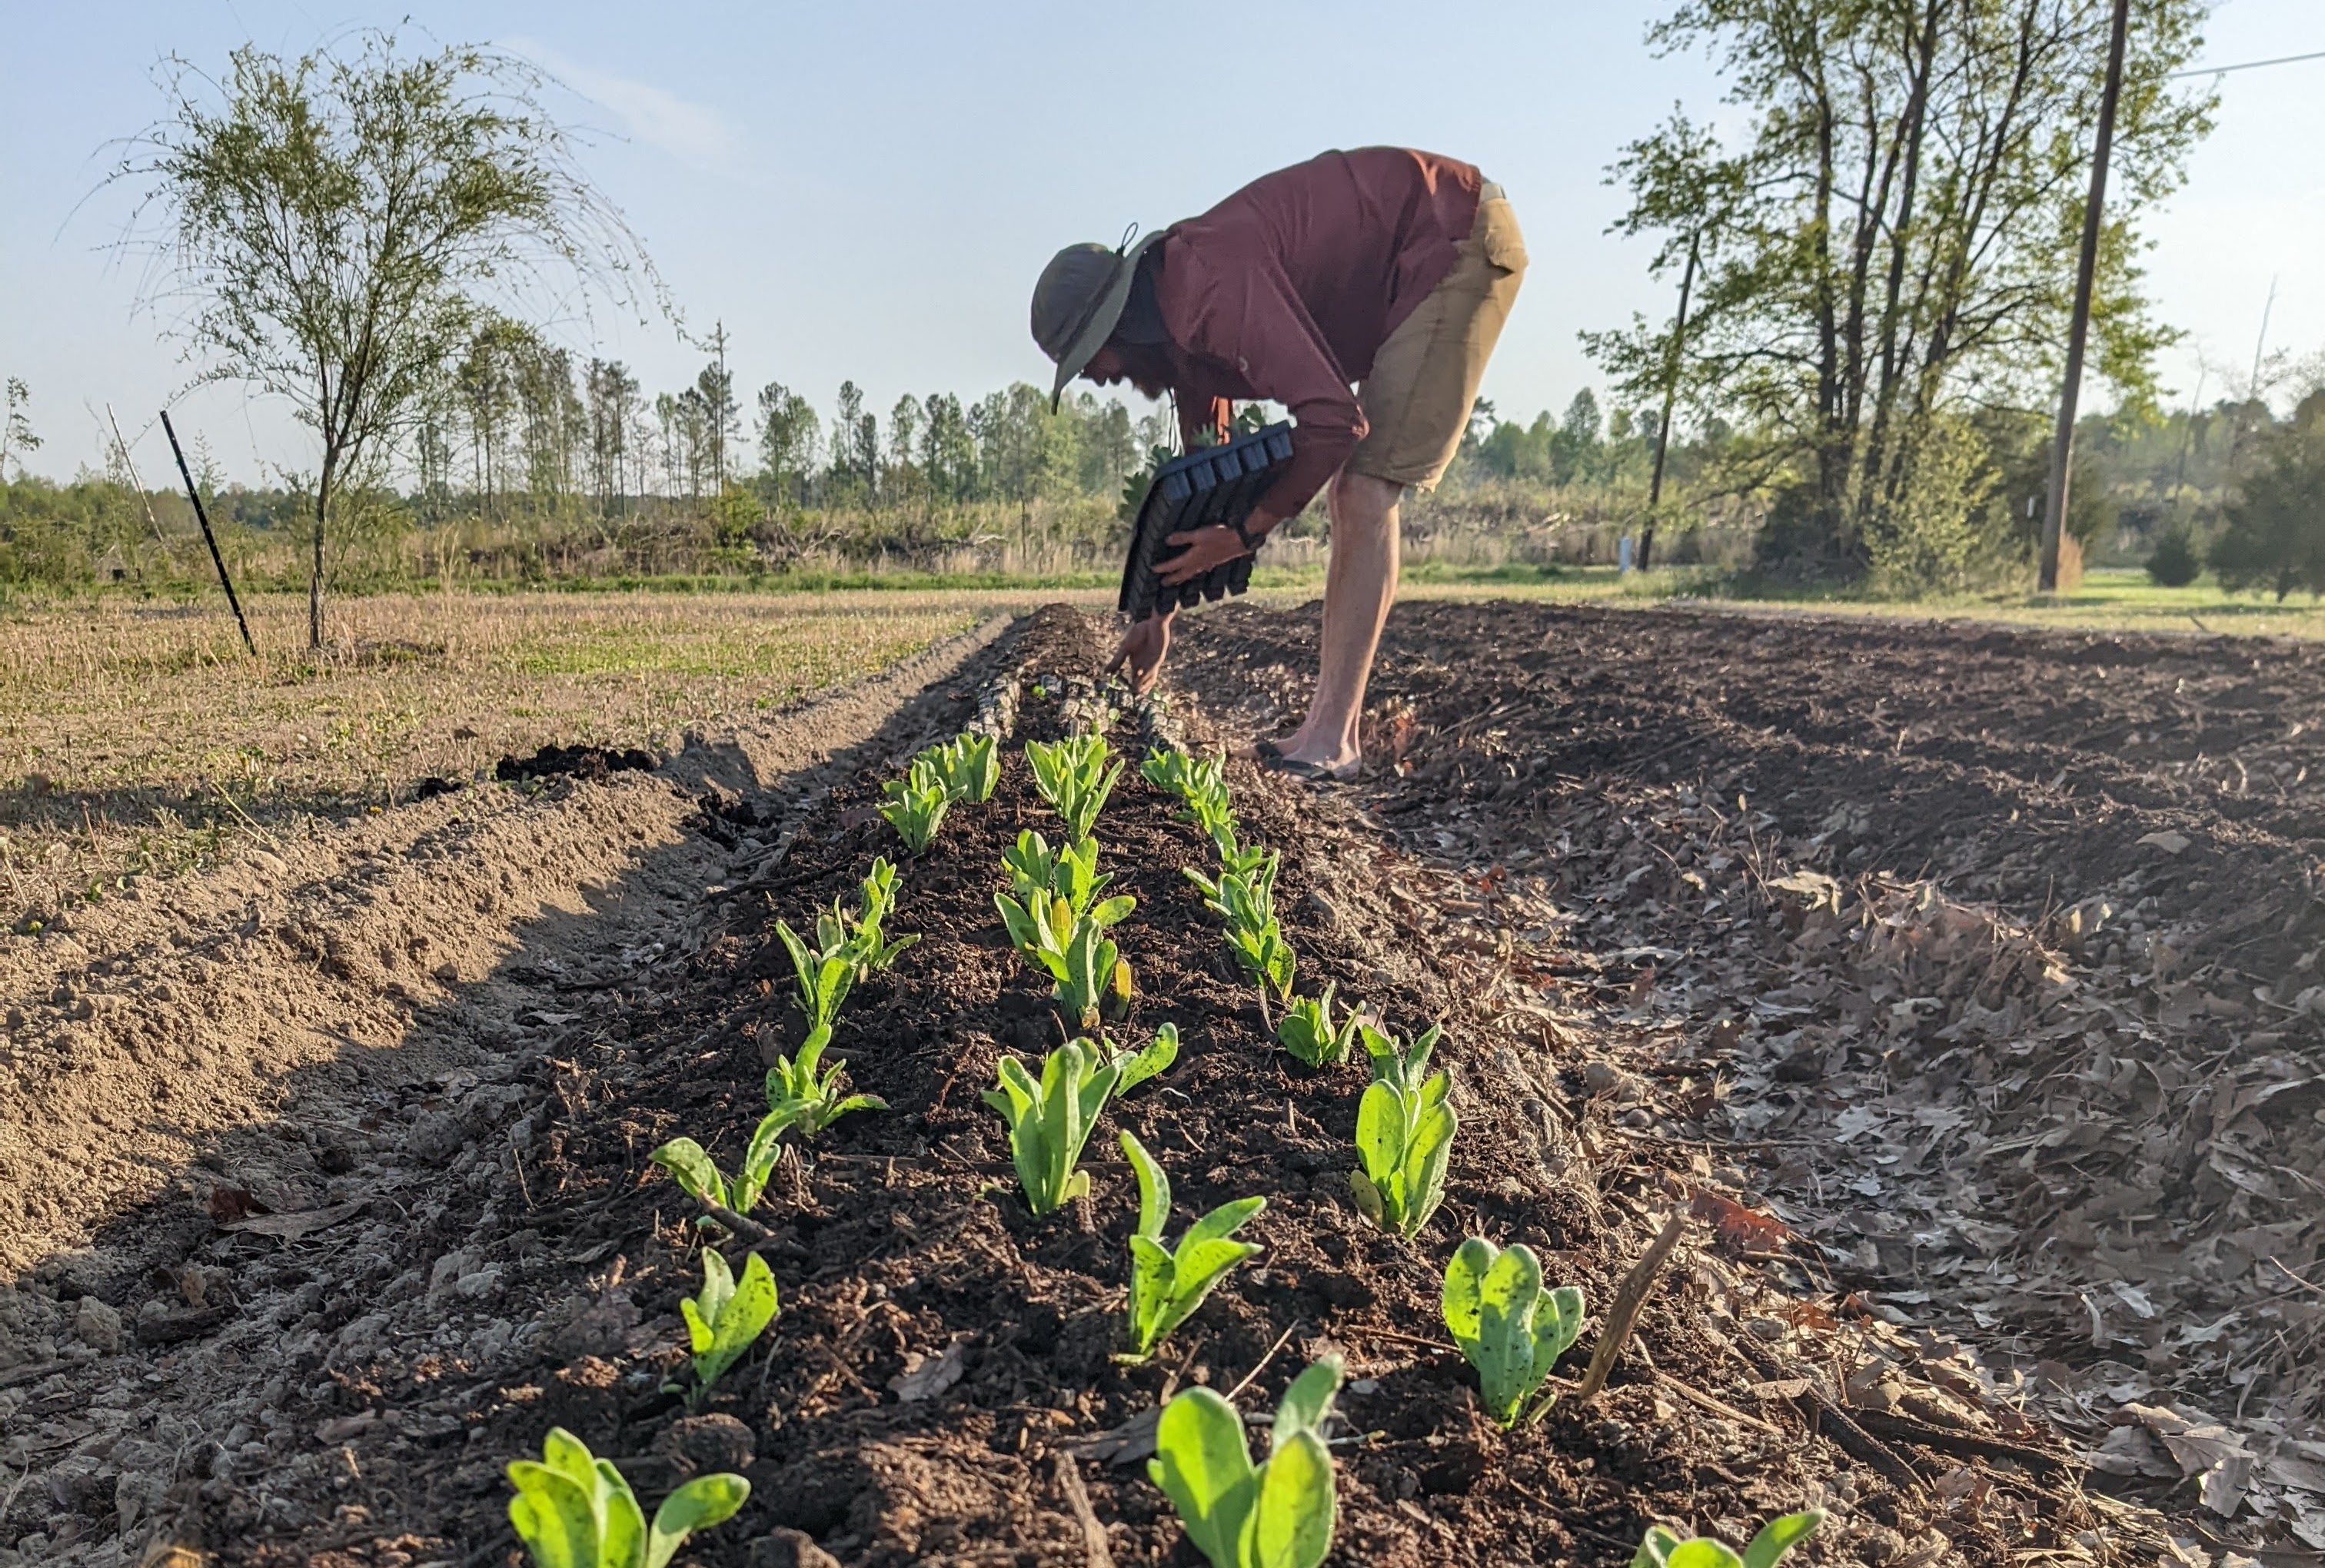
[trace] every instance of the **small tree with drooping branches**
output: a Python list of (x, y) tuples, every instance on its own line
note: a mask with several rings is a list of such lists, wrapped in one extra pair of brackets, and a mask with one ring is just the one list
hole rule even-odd
[(409, 56), (391, 32), (367, 32), (292, 59), (245, 45), (221, 81), (172, 56), (158, 75), (168, 106), (162, 118), (129, 141), (110, 179), (143, 189), (128, 243), (153, 247), (146, 304), (183, 309), (171, 322), (204, 381), (240, 381), (286, 401), (318, 439), (310, 579), (310, 646), (321, 644), (326, 537), (335, 505), (350, 484), (384, 463), (482, 325), (529, 300), (568, 311), (574, 293), (607, 292), (627, 307), (661, 295), (649, 262), (621, 215), (580, 171), (573, 136), (542, 104), (544, 75), (523, 60), (472, 45)]

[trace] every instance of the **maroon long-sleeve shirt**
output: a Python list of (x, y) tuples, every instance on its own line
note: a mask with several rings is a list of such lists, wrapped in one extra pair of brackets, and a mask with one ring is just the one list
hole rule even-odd
[(1469, 164), (1426, 152), (1385, 147), (1329, 152), (1255, 180), (1200, 217), (1174, 225), (1162, 242), (1157, 292), (1184, 438), (1225, 421), (1224, 400), (1274, 400), (1288, 408), (1295, 419), (1292, 462), (1259, 505), (1271, 517), (1294, 516), (1341, 466), (1369, 427), (1351, 388), (1368, 375), (1380, 346), (1455, 265), (1457, 243), (1471, 235), (1479, 199), (1481, 173)]

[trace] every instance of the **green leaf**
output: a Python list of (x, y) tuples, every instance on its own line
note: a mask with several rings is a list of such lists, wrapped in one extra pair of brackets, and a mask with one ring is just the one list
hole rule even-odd
[(1482, 1327), (1484, 1280), (1498, 1255), (1498, 1249), (1483, 1238), (1470, 1237), (1459, 1245), (1448, 1265), (1441, 1290), (1441, 1309), (1444, 1322), (1457, 1346), (1468, 1355), (1479, 1338)]
[(598, 1560), (607, 1568), (635, 1568), (644, 1557), (645, 1521), (634, 1492), (611, 1461), (599, 1458), (594, 1462), (598, 1480), (597, 1501), (604, 1513)]
[(1697, 1538), (1682, 1542), (1673, 1548), (1663, 1561), (1664, 1568), (1742, 1568), (1742, 1559), (1730, 1548), (1719, 1542), (1706, 1538)]
[(1376, 1187), (1386, 1188), (1403, 1167), (1404, 1149), (1404, 1114), (1400, 1094), (1388, 1084), (1378, 1080), (1368, 1085), (1360, 1102), (1356, 1137), (1357, 1145), (1366, 1173)]
[(1132, 1351), (1142, 1359), (1176, 1325), (1164, 1322), (1173, 1300), (1174, 1270), (1172, 1259), (1157, 1240), (1135, 1233), (1127, 1241), (1132, 1258), (1132, 1279), (1128, 1306)]
[(1338, 1355), (1327, 1355), (1307, 1368), (1292, 1382), (1279, 1402), (1271, 1443), (1277, 1448), (1293, 1433), (1307, 1432), (1320, 1434), (1320, 1425), (1329, 1412), (1345, 1375), (1345, 1364)]
[(1182, 1251), (1190, 1245), (1227, 1237), (1265, 1208), (1266, 1199), (1257, 1196), (1230, 1201), (1217, 1207), (1193, 1224), (1181, 1239), (1181, 1248)]
[(1545, 1380), (1560, 1357), (1570, 1348), (1579, 1335), (1584, 1314), (1584, 1299), (1579, 1288), (1562, 1286), (1549, 1293), (1537, 1305), (1534, 1323), (1536, 1387)]
[(1258, 1244), (1214, 1239), (1190, 1243), (1183, 1241), (1172, 1261), (1168, 1298), (1151, 1324), (1152, 1342), (1159, 1342), (1200, 1308), (1212, 1290), (1234, 1266), (1264, 1250)]
[(726, 1185), (706, 1151), (691, 1138), (681, 1137), (667, 1142), (651, 1153), (649, 1159), (669, 1171), (683, 1191), (698, 1202), (730, 1208)]
[(544, 1463), (522, 1460), (508, 1464), (506, 1473), (517, 1494), (508, 1504), (511, 1523), (539, 1568), (598, 1568), (598, 1534), (591, 1489)]
[[(709, 1319), (713, 1342), (706, 1348), (698, 1342), (693, 1364), (702, 1388), (708, 1390), (749, 1349), (778, 1313), (780, 1306), (776, 1284), (767, 1265), (755, 1251), (748, 1255), (740, 1286), (731, 1284), (715, 1313), (706, 1309), (700, 1315)], [(718, 1272), (726, 1274), (726, 1267), (721, 1260)], [(706, 1260), (718, 1256), (706, 1252)]]
[(1513, 1425), (1520, 1406), (1540, 1383), (1534, 1364), (1533, 1314), (1542, 1293), (1540, 1263), (1531, 1249), (1517, 1244), (1497, 1254), (1479, 1282), (1480, 1322), (1476, 1348), (1463, 1347), (1478, 1371), (1487, 1408), (1505, 1426)]
[(1664, 1568), (1670, 1554), (1681, 1543), (1681, 1537), (1663, 1526), (1650, 1526), (1638, 1552), (1634, 1559), (1630, 1568)]
[(664, 1568), (690, 1533), (716, 1526), (735, 1516), (748, 1498), (750, 1488), (747, 1479), (727, 1471), (696, 1478), (672, 1492), (656, 1511), (645, 1555), (645, 1568)]
[(1125, 1130), (1118, 1133), (1118, 1144), (1135, 1172), (1140, 1194), (1140, 1209), (1135, 1234), (1160, 1241), (1172, 1204), (1172, 1191), (1167, 1175), (1135, 1135)]
[(1180, 1038), (1175, 1023), (1166, 1021), (1158, 1028), (1154, 1039), (1135, 1054), (1125, 1053), (1116, 1058), (1113, 1064), (1119, 1073), (1113, 1092), (1123, 1093), (1162, 1072), (1174, 1063), (1179, 1053)]
[(1247, 1558), (1249, 1568), (1318, 1568), (1329, 1550), (1336, 1520), (1334, 1474), (1329, 1450), (1316, 1432), (1302, 1430), (1277, 1442), (1262, 1472), (1249, 1533), (1252, 1549)]
[[(697, 1309), (689, 1317), (690, 1330), (698, 1323), (715, 1338), (715, 1326), (736, 1291), (731, 1269), (720, 1253), (706, 1247), (701, 1254), (706, 1282), (695, 1298), (681, 1303), (682, 1306)], [(697, 1335), (693, 1344), (694, 1351), (699, 1353), (709, 1348), (710, 1339)]]
[(1807, 1510), (1780, 1517), (1769, 1522), (1757, 1534), (1743, 1554), (1743, 1568), (1771, 1568), (1793, 1545), (1815, 1531), (1826, 1517), (1822, 1510)]
[(1156, 1429), (1156, 1456), (1149, 1464), (1150, 1477), (1172, 1502), (1192, 1543), (1218, 1568), (1238, 1568), (1240, 1539), (1256, 1497), (1257, 1482), (1239, 1416), (1225, 1398), (1207, 1388), (1193, 1388), (1178, 1394), (1164, 1408)]
[(1118, 924), (1135, 910), (1137, 899), (1133, 895), (1118, 895), (1098, 903), (1089, 911), (1088, 918), (1099, 927), (1110, 927)]

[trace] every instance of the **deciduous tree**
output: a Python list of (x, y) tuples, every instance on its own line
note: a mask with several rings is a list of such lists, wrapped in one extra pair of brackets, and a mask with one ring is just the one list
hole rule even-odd
[(162, 263), (149, 303), (184, 302), (171, 319), (204, 380), (240, 381), (285, 399), (319, 441), (310, 570), (310, 645), (322, 642), (326, 537), (339, 488), (352, 471), (384, 456), (412, 424), (431, 383), (468, 347), (481, 321), (534, 286), (579, 280), (632, 305), (653, 288), (650, 265), (620, 214), (581, 173), (572, 136), (541, 104), (542, 75), (525, 61), (463, 45), (412, 57), (386, 32), (366, 32), (292, 59), (245, 45), (219, 81), (173, 57), (159, 74), (168, 109), (160, 121), (130, 141), (112, 177), (143, 189), (135, 234), (155, 244)]
[[(1871, 565), (1916, 486), (1992, 483), (1981, 462), (1963, 463), (1962, 420), (1989, 409), (2038, 410), (2055, 392), (2105, 60), (2108, 7), (2093, 0), (1686, 0), (1649, 32), (1656, 47), (1708, 51), (1750, 121), (1734, 151), (1682, 115), (1629, 148), (1614, 171), (1634, 202), (1620, 229), (1664, 235), (1658, 272), (1702, 245), (1681, 387), (1695, 408), (1733, 419), (1750, 438), (1736, 446), (1752, 477), (1782, 493), (1773, 547), (1848, 572)], [(2137, 261), (2143, 217), (2178, 184), (2191, 147), (2208, 128), (2211, 98), (2167, 79), (2194, 54), (2210, 0), (2140, 0), (2126, 69), (2095, 321), (2100, 370), (2130, 397), (2146, 395), (2153, 351), (2171, 336), (2148, 312)], [(1592, 335), (1591, 348), (1635, 400), (1658, 397), (1675, 362), (1669, 329), (1636, 320), (1630, 330)]]

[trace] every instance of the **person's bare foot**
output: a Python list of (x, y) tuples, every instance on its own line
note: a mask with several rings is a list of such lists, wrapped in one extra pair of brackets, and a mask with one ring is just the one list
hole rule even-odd
[(1343, 749), (1302, 744), (1298, 732), (1280, 739), (1262, 739), (1246, 749), (1244, 753), (1265, 770), (1281, 771), (1306, 780), (1353, 781), (1360, 773), (1361, 755)]

